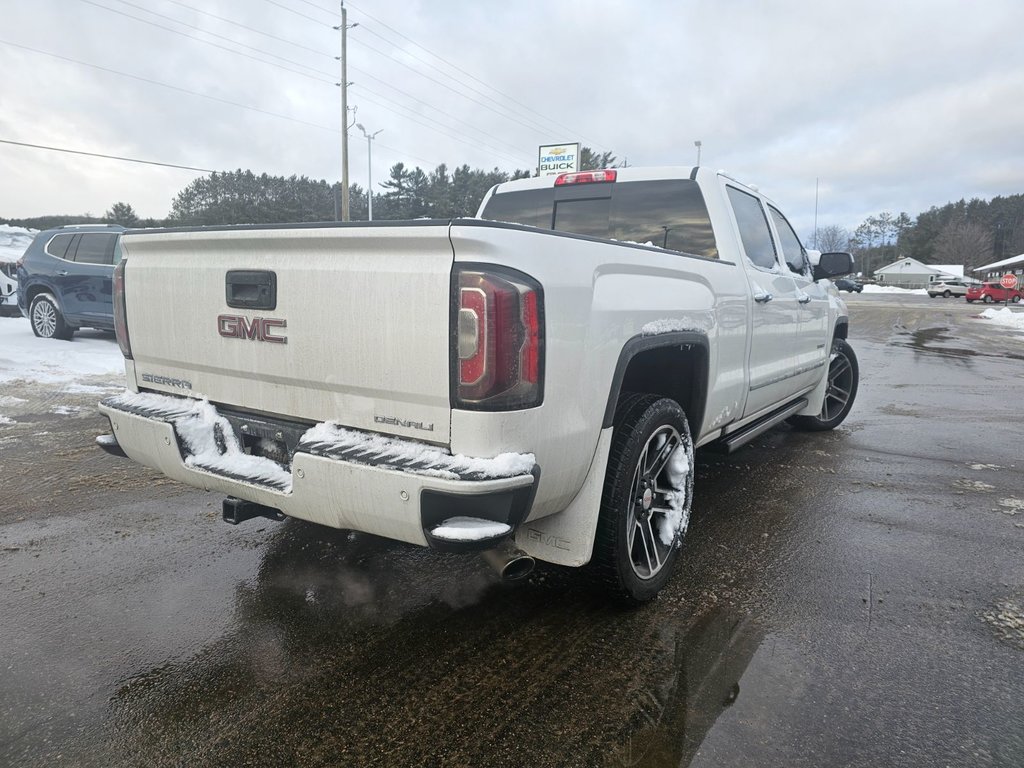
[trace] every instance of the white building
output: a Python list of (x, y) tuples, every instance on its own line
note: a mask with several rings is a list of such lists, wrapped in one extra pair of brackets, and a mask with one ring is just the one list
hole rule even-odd
[(962, 278), (964, 273), (964, 265), (928, 265), (912, 258), (902, 258), (897, 261), (874, 270), (874, 276), (879, 283), (906, 288), (926, 288), (929, 283), (945, 279)]
[(997, 279), (1008, 272), (1012, 273), (1018, 276), (1018, 283), (1024, 282), (1021, 278), (1024, 274), (1024, 253), (1016, 256), (982, 266), (974, 269), (973, 272), (978, 274), (978, 276), (985, 280), (990, 280)]

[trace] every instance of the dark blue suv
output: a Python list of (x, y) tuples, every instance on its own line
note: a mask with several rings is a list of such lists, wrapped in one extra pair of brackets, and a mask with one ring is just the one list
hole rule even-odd
[(125, 228), (117, 225), (76, 225), (42, 231), (34, 239), (18, 264), (18, 303), (20, 311), (29, 319), (35, 336), (69, 340), (75, 331), (82, 326), (108, 330), (114, 329), (112, 294), (113, 267), (121, 260), (120, 237)]

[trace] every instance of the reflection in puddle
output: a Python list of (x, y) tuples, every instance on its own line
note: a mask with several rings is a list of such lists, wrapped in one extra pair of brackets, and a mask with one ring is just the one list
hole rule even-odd
[(624, 766), (685, 766), (690, 764), (719, 717), (743, 695), (741, 681), (755, 653), (762, 643), (764, 631), (753, 618), (727, 611), (714, 611), (700, 619), (688, 630), (671, 637), (653, 652), (661, 656), (660, 663), (650, 677), (651, 685), (637, 697), (638, 707), (630, 731), (623, 737), (620, 747), (610, 754), (609, 764)]
[[(898, 324), (894, 329), (895, 335), (890, 343), (912, 349), (918, 354), (927, 353), (948, 358), (956, 362), (969, 366), (973, 364), (973, 358), (992, 356), (973, 348), (955, 347), (946, 345), (955, 340), (949, 328), (942, 326), (910, 330)], [(1001, 350), (999, 356), (1019, 360), (1024, 360), (1024, 356)]]

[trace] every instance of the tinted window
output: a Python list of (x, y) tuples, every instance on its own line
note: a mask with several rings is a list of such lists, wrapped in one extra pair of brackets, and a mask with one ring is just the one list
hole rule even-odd
[(621, 240), (652, 244), (665, 248), (718, 259), (718, 253), (711, 223), (699, 186), (689, 179), (626, 183), (616, 186), (613, 196), (613, 238)]
[(792, 228), (782, 214), (772, 206), (768, 206), (780, 240), (780, 244), (784, 260), (791, 271), (802, 276), (809, 277), (810, 273), (806, 252)]
[(554, 230), (605, 238), (610, 237), (610, 222), (611, 198), (606, 198), (579, 200), (562, 200), (555, 203)]
[(45, 248), (47, 253), (58, 258), (64, 258), (72, 239), (75, 236), (71, 234), (60, 234), (53, 237)]
[(624, 182), (598, 186), (605, 197), (593, 198), (594, 186), (562, 187), (556, 189), (533, 190), (496, 194), (490, 199), (483, 213), (483, 218), (552, 229), (552, 207), (554, 211), (553, 228), (560, 231), (633, 242), (646, 243), (669, 249), (712, 258), (719, 258), (713, 231), (699, 186), (692, 180), (661, 180), (644, 182)]
[(109, 265), (113, 263), (114, 244), (117, 236), (113, 234), (87, 234), (82, 235), (74, 258), (75, 262)]
[(732, 204), (746, 256), (754, 265), (767, 269), (773, 269), (776, 265), (776, 255), (767, 220), (759, 200), (755, 197), (732, 187), (728, 187), (728, 195)]
[(489, 201), (483, 214), (483, 218), (501, 222), (515, 223), (547, 229), (551, 229), (552, 219), (552, 190), (542, 189), (502, 193), (493, 195)]

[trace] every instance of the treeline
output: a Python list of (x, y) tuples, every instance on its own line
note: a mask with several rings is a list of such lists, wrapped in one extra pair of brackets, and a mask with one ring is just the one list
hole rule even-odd
[[(66, 225), (111, 222), (130, 227), (180, 226), (331, 221), (340, 219), (340, 184), (293, 175), (289, 177), (256, 174), (249, 170), (218, 172), (195, 179), (177, 194), (166, 219), (139, 218), (129, 203), (117, 202), (101, 217), (86, 214), (78, 216), (54, 215), (22, 219), (0, 219), (12, 225), (40, 229)], [(451, 170), (443, 164), (429, 172), (397, 163), (390, 168), (389, 174), (373, 194), (373, 218), (381, 219), (443, 218), (473, 216), (488, 189), (498, 183), (530, 176), (530, 171), (519, 170), (509, 173), (496, 168), (489, 171), (463, 165)], [(615, 166), (616, 158), (611, 152), (599, 153), (583, 146), (580, 153), (581, 170), (589, 170)], [(350, 184), (350, 220), (367, 220), (369, 212), (366, 190), (357, 184)]]
[(975, 267), (1024, 253), (1024, 194), (999, 196), (987, 201), (976, 198), (949, 203), (940, 207), (934, 206), (913, 219), (905, 213), (893, 214), (886, 212), (869, 217), (852, 232), (835, 225), (820, 228), (817, 233), (817, 247), (821, 250), (848, 250), (854, 253), (860, 271), (866, 274), (901, 258), (914, 258), (926, 264), (964, 264), (967, 275)]

